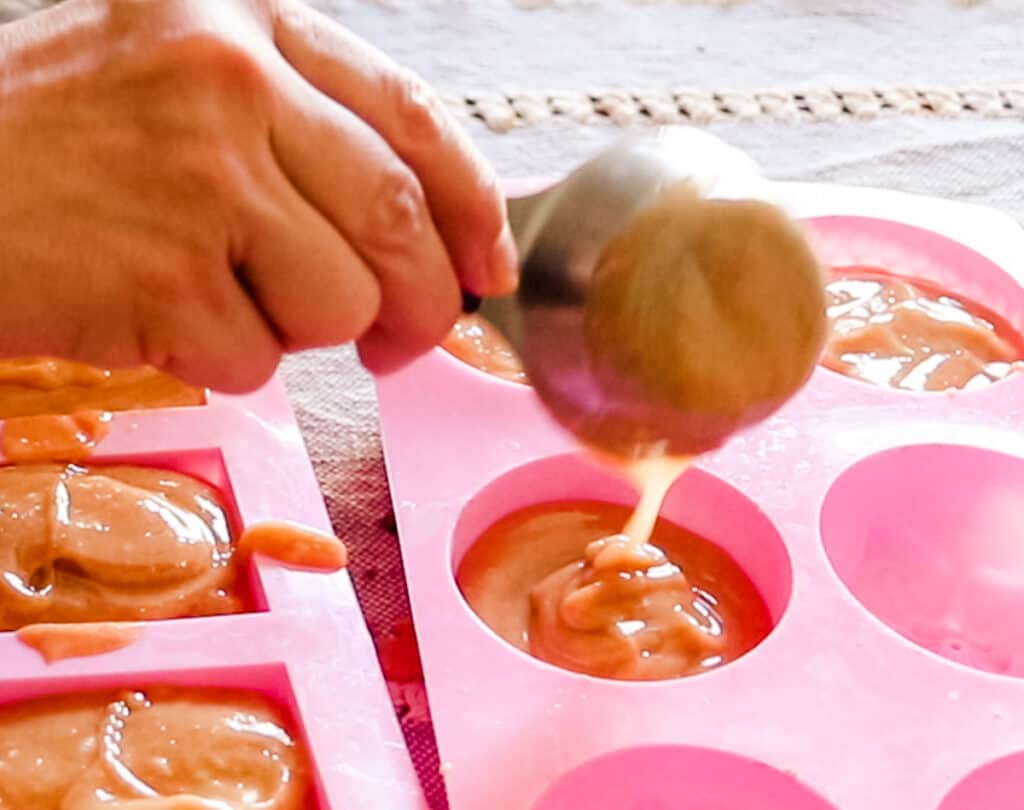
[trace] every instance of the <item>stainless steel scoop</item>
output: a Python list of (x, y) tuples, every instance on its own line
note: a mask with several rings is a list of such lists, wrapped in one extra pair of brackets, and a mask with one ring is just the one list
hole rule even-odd
[(765, 188), (754, 163), (743, 153), (698, 129), (672, 128), (623, 139), (578, 168), (559, 183), (534, 195), (508, 201), (509, 220), (520, 254), (521, 278), (517, 293), (511, 297), (467, 301), (468, 311), (478, 306), (481, 313), (501, 330), (519, 354), (533, 387), (563, 425), (579, 434), (580, 425), (629, 417), (639, 452), (648, 452), (659, 438), (684, 434), (688, 427), (671, 423), (688, 419), (690, 414), (661, 407), (653, 410), (646, 392), (626, 379), (608, 381), (594, 375), (584, 338), (584, 318), (593, 272), (606, 245), (668, 185), (689, 180), (702, 196), (755, 197)]

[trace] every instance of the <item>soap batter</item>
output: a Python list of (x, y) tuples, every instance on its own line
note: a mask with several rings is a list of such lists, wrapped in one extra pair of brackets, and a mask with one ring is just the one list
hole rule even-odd
[(70, 658), (98, 656), (125, 648), (133, 644), (143, 636), (145, 629), (143, 623), (120, 622), (85, 622), (81, 623), (38, 623), (24, 626), (17, 631), (16, 636), (22, 643), (36, 650), (48, 664)]
[(40, 622), (118, 621), (232, 613), (243, 610), (243, 584), (234, 558), (231, 531), (222, 498), (214, 488), (183, 474), (157, 469), (123, 466), (89, 468), (57, 465), (31, 465), (0, 468), (0, 631)]
[(1007, 377), (1024, 357), (1024, 339), (1003, 319), (975, 303), (950, 295), (932, 283), (903, 278), (874, 267), (839, 267), (827, 287), (830, 334), (822, 364), (833, 370), (879, 386), (915, 391), (980, 388)]
[(7, 418), (3, 423), (0, 445), (7, 460), (14, 463), (53, 461), (80, 462), (90, 457), (97, 445), (109, 434), (111, 414), (103, 411), (79, 411), (72, 414), (39, 415)]
[(60, 359), (40, 357), (0, 360), (0, 418), (74, 412), (81, 410), (97, 410), (116, 411), (200, 405), (206, 401), (203, 390), (187, 385), (151, 367), (117, 370), (104, 369)]
[(162, 802), (160, 797), (187, 796), (197, 800), (192, 806), (231, 810), (305, 810), (312, 805), (309, 758), (280, 709), (259, 694), (235, 690), (156, 687), (142, 691), (102, 692), (43, 698), (0, 707), (0, 810), (93, 810), (140, 807), (158, 810), (183, 806), (171, 799)]
[(267, 521), (246, 527), (236, 545), (236, 553), (241, 557), (249, 557), (257, 554), (294, 567), (328, 572), (339, 571), (348, 565), (348, 549), (339, 537), (285, 521)]
[(601, 677), (628, 680), (660, 680), (698, 673), (721, 665), (746, 653), (766, 637), (772, 626), (767, 608), (756, 588), (737, 563), (715, 545), (659, 518), (647, 543), (620, 533), (632, 515), (630, 508), (599, 502), (544, 503), (514, 512), (494, 524), (467, 552), (456, 573), (459, 585), (472, 609), (502, 638), (537, 657), (564, 668)]
[(523, 383), (528, 381), (520, 359), (515, 351), (496, 327), (480, 315), (462, 315), (442, 345), (450, 353), (469, 365), (503, 379)]

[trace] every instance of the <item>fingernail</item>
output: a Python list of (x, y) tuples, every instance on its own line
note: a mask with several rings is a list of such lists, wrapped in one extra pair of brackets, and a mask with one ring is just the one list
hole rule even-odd
[(493, 246), (488, 264), (489, 277), (497, 295), (506, 295), (511, 293), (517, 288), (519, 275), (518, 260), (518, 252), (508, 224), (506, 223), (500, 235)]

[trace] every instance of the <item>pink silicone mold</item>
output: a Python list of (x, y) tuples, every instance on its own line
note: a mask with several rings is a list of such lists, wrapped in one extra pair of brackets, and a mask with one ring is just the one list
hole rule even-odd
[[(289, 710), (311, 750), (317, 785), (317, 810), (364, 808), (423, 810), (425, 803), (392, 708), (376, 655), (348, 574), (302, 571), (258, 557), (250, 568), (251, 613), (148, 622), (141, 638), (126, 649), (96, 657), (70, 659), (50, 665), (11, 633), (0, 633), (0, 703), (71, 691), (166, 684), (239, 688), (260, 691)], [(218, 487), (228, 501), (237, 529), (266, 520), (292, 521), (320, 531), (332, 531), (321, 495), (282, 385), (275, 379), (257, 393), (236, 398), (211, 394), (203, 406), (114, 413), (110, 431), (88, 463), (94, 465), (119, 462), (162, 467), (194, 475)]]
[[(630, 502), (630, 489), (584, 459), (572, 440), (547, 417), (530, 388), (490, 378), (438, 350), (378, 383), (386, 455), (414, 613), (450, 801), (454, 810), (955, 810), (1017, 808), (1024, 788), (1024, 641), (1019, 619), (1024, 602), (1024, 529), (1018, 495), (1024, 488), (1024, 373), (976, 392), (917, 394), (885, 390), (818, 368), (805, 390), (779, 413), (701, 460), (673, 489), (662, 514), (727, 548), (760, 588), (777, 626), (756, 649), (725, 667), (689, 678), (645, 684), (604, 680), (560, 670), (509, 647), (480, 621), (462, 599), (452, 574), (463, 553), (489, 524), (521, 506), (572, 496)], [(874, 264), (929, 279), (984, 304), (1024, 330), (1024, 232), (1009, 218), (986, 209), (884, 191), (800, 184), (774, 184), (771, 196), (809, 226), (821, 258), (829, 264)]]

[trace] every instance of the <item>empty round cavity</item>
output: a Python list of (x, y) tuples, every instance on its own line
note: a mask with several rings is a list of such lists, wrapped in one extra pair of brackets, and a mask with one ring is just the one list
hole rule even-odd
[(720, 810), (836, 810), (835, 806), (788, 774), (754, 760), (712, 749), (684, 746), (661, 745), (624, 749), (596, 758), (569, 772), (556, 781), (533, 806), (531, 810), (626, 810)]
[(1006, 271), (977, 252), (938, 233), (899, 223), (868, 218), (837, 216), (809, 221), (819, 259), (833, 271), (828, 287), (830, 331), (822, 365), (853, 379), (886, 388), (908, 391), (971, 390), (987, 387), (1017, 371), (1024, 354), (1024, 289)]
[(985, 765), (970, 774), (952, 790), (939, 806), (938, 810), (1019, 810), (1024, 792), (1024, 752), (1008, 756)]
[(1024, 489), (1024, 459), (970, 446), (931, 444), (892, 449), (866, 458), (847, 470), (836, 480), (825, 499), (821, 519), (821, 531), (826, 552), (840, 578), (866, 609), (907, 639), (939, 655), (975, 669), (1016, 676), (1024, 675), (1024, 625), (1017, 620), (1024, 608), (1024, 521), (1020, 507), (1020, 494)]
[(619, 680), (665, 680), (715, 669), (749, 653), (768, 636), (787, 608), (792, 584), (791, 564), (781, 536), (763, 512), (739, 490), (702, 470), (690, 468), (669, 491), (649, 547), (632, 544), (622, 533), (638, 499), (637, 492), (615, 475), (577, 455), (563, 455), (540, 460), (512, 470), (483, 489), (467, 504), (455, 528), (452, 560), (456, 579), (470, 609), (504, 642), (562, 669)]

